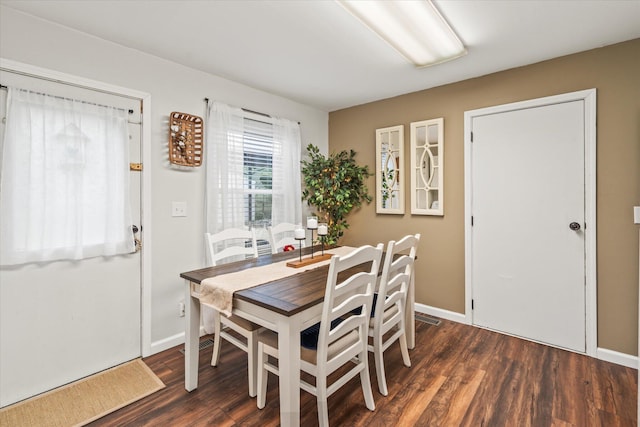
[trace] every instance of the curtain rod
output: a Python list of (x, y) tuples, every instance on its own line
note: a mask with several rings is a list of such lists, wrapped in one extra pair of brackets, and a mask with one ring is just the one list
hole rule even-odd
[[(68, 86), (75, 87), (105, 94), (114, 95), (118, 97), (131, 99), (136, 100), (140, 100), (140, 98), (135, 96), (120, 93), (109, 90), (94, 87), (79, 83), (74, 83), (70, 81), (60, 80), (56, 78), (43, 76), (38, 74), (34, 74), (29, 72), (15, 70), (10, 68), (5, 67), (0, 65), (0, 71), (4, 71), (13, 74), (15, 74), (46, 81), (48, 81)], [(5, 89), (6, 86), (0, 84), (0, 89)]]
[[(65, 97), (52, 95), (40, 92), (36, 92), (32, 91), (34, 93), (41, 95), (51, 96), (55, 98), (60, 99), (76, 101), (87, 104), (92, 105), (103, 107), (114, 108), (123, 110), (121, 108), (95, 103), (84, 101), (75, 100), (71, 98), (67, 98)], [(0, 84), (0, 90), (6, 90), (9, 88), (5, 85)], [(135, 110), (131, 109), (127, 109), (129, 114), (133, 114)]]
[[(245, 108), (241, 108), (243, 111), (254, 114), (262, 116), (269, 118), (272, 118), (272, 116), (268, 114), (252, 110)], [(205, 103), (209, 104), (209, 98), (205, 97), (204, 99)], [(300, 125), (300, 123), (298, 120), (298, 125)]]
[[(245, 108), (241, 108), (243, 111), (259, 115), (270, 118), (272, 118), (271, 115), (264, 113), (259, 112)], [(205, 97), (204, 100), (208, 105), (209, 101), (209, 98)]]

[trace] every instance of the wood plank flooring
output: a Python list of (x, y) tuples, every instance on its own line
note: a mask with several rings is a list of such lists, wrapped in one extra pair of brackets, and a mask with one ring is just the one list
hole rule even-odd
[[(416, 321), (416, 348), (410, 352), (412, 368), (403, 367), (398, 346), (392, 346), (385, 354), (389, 395), (385, 397), (378, 393), (373, 360), (370, 356), (370, 370), (376, 406), (374, 413), (366, 409), (358, 378), (354, 379), (329, 398), (329, 418), (332, 426), (578, 426), (637, 426), (637, 370), (469, 326), (443, 320), (439, 327)], [(266, 408), (257, 410), (255, 399), (248, 396), (246, 354), (224, 341), (219, 367), (210, 367), (211, 347), (200, 350), (199, 388), (189, 394), (184, 388), (184, 357), (177, 347), (143, 359), (167, 385), (165, 389), (90, 424), (98, 426), (279, 426), (279, 404), (277, 378), (270, 374)], [(317, 425), (316, 401), (314, 396), (301, 392), (301, 426)]]

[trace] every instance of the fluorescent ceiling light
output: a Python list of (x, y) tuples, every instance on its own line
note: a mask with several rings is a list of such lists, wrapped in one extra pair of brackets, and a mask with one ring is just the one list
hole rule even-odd
[(460, 40), (430, 0), (392, 1), (346, 0), (335, 0), (341, 5), (418, 67), (436, 64), (460, 57), (466, 54), (466, 49)]

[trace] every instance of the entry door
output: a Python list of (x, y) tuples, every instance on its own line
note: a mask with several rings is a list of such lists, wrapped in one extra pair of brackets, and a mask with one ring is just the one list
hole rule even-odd
[(586, 352), (585, 328), (585, 109), (583, 100), (572, 101), (477, 116), (472, 119), (471, 167), (472, 171), (472, 277), (473, 321), (476, 325), (579, 352)]
[[(140, 252), (122, 256), (92, 258), (79, 261), (64, 261), (0, 268), (0, 393), (0, 406), (7, 405), (128, 361), (141, 355), (141, 261)], [(140, 161), (140, 121), (140, 101), (18, 75), (2, 71), (0, 79), (3, 85), (14, 86), (60, 96), (134, 110), (130, 116), (131, 162)], [(131, 171), (132, 212), (136, 225), (140, 226), (140, 172)], [(6, 118), (6, 89), (0, 92), (0, 113)]]

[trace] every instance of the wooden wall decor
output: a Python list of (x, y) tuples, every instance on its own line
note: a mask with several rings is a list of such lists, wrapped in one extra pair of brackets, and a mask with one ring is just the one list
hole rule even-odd
[(203, 121), (201, 117), (179, 112), (171, 112), (170, 117), (169, 148), (169, 157), (170, 163), (183, 166), (195, 167), (202, 165), (203, 145)]

